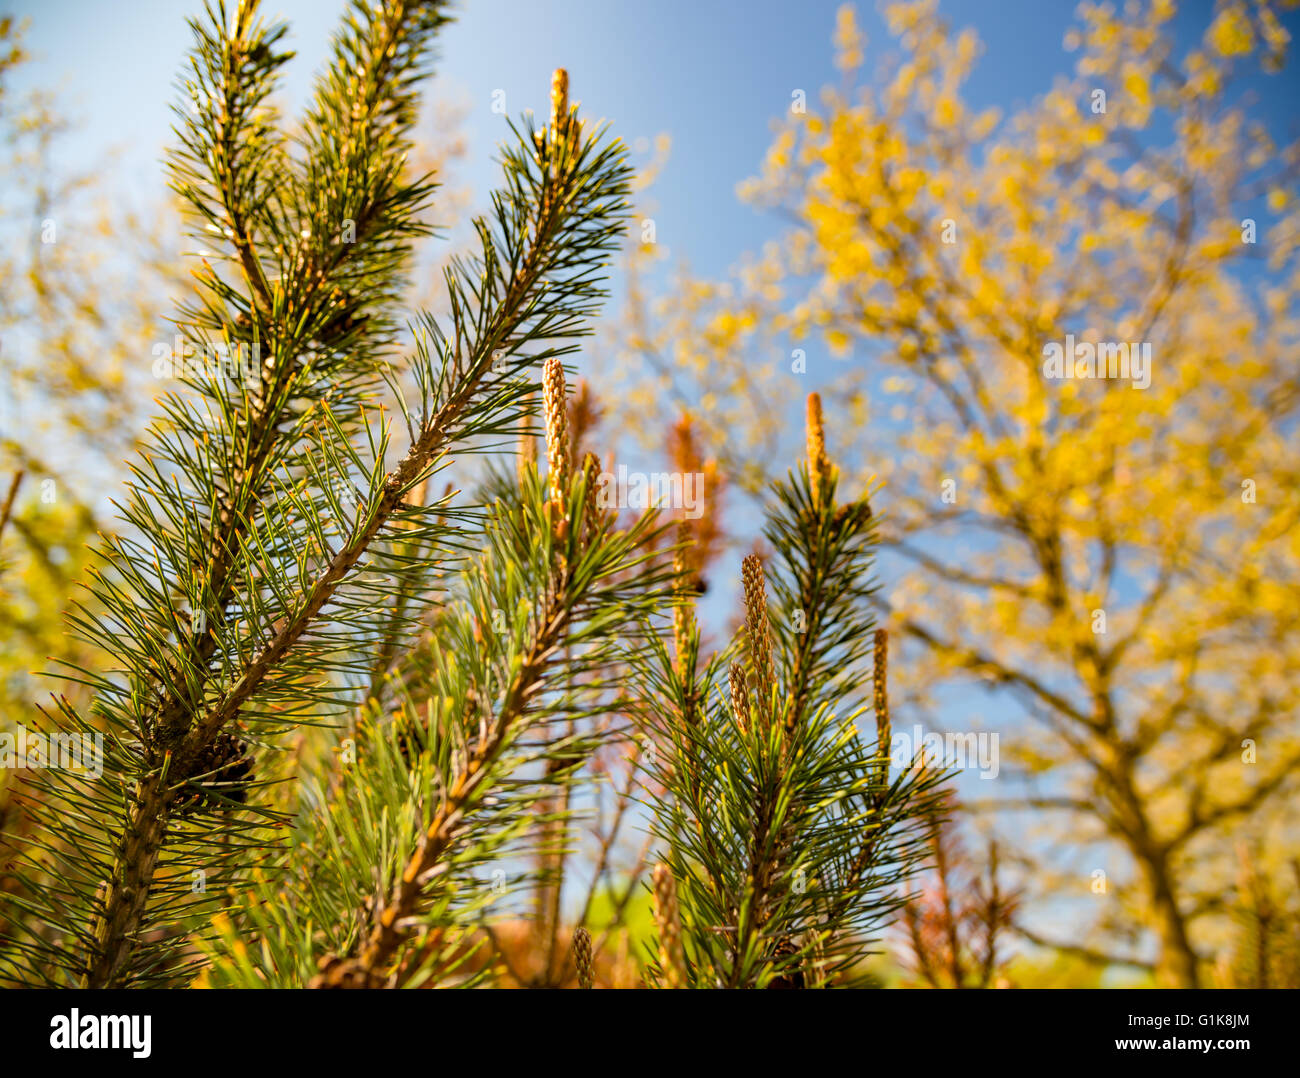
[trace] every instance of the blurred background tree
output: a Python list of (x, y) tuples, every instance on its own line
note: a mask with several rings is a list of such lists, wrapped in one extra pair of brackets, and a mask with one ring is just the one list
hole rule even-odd
[(82, 547), (108, 513), (98, 499), (106, 476), (115, 475), (117, 462), (132, 446), (151, 397), (150, 342), (156, 335), (153, 305), (180, 276), (170, 267), (160, 232), (126, 209), (95, 199), (94, 176), (62, 174), (50, 161), (59, 145), (75, 134), (48, 93), (14, 94), (9, 86), (14, 71), (30, 59), (23, 45), (23, 27), (8, 17), (0, 18), (0, 236), (0, 453), (4, 492), (14, 491), (0, 555), (0, 627), (7, 639), (0, 674), (0, 711), (7, 719), (30, 707), (37, 693), (29, 673), (52, 655), (68, 657), (59, 612), (83, 561)]
[(911, 896), (902, 909), (902, 935), (905, 943), (906, 965), (916, 984), (935, 988), (1007, 988), (1015, 986), (1007, 975), (1008, 954), (1004, 944), (1016, 910), (1017, 894), (1005, 891), (1000, 875), (999, 851), (996, 841), (989, 842), (983, 860), (969, 855), (957, 833), (951, 814), (950, 790), (931, 814), (929, 873), (919, 880), (919, 893)]
[[(628, 395), (629, 424), (677, 392), (691, 399), (725, 471), (752, 492), (764, 477), (764, 450), (783, 438), (787, 400), (812, 381), (837, 405), (841, 427), (859, 431), (855, 463), (884, 477), (882, 542), (907, 570), (902, 584), (880, 600), (887, 624), (905, 645), (898, 667), (909, 713), (961, 724), (985, 701), (996, 706), (1003, 751), (999, 797), (965, 799), (965, 810), (995, 813), (1017, 848), (1034, 859), (1025, 909), (1070, 906), (1086, 929), (1066, 941), (1021, 928), (1037, 944), (1067, 944), (1076, 957), (1153, 967), (1159, 984), (1197, 986), (1226, 937), (1235, 838), (1254, 835), (1275, 870), (1294, 849), (1300, 683), (1300, 532), (1296, 291), (1300, 283), (1299, 146), (1274, 144), (1258, 102), (1285, 60), (1289, 37), (1271, 3), (1228, 0), (1200, 19), (1201, 41), (1179, 44), (1172, 3), (1082, 6), (1064, 47), (1079, 54), (1073, 75), (1008, 116), (967, 106), (962, 87), (981, 49), (974, 31), (952, 32), (930, 0), (885, 9), (902, 55), (870, 85), (861, 76), (865, 42), (850, 6), (840, 9), (834, 39), (844, 83), (805, 103), (796, 90), (757, 177), (741, 186), (741, 197), (790, 224), (782, 238), (743, 258), (729, 280), (696, 280), (683, 270), (658, 302), (641, 282), (625, 345), (644, 377)], [(1091, 342), (1149, 342), (1150, 388), (1119, 380), (1046, 379), (1043, 348), (1068, 336)], [(782, 342), (786, 359), (756, 360)], [(853, 360), (836, 371), (825, 355)]]
[[(165, 214), (147, 218), (102, 198), (92, 175), (61, 171), (52, 159), (76, 130), (60, 113), (52, 93), (15, 93), (10, 87), (15, 70), (30, 62), (21, 23), (0, 16), (0, 303), (0, 619), (0, 733), (34, 721), (36, 700), (44, 694), (34, 673), (58, 662), (92, 662), (95, 650), (66, 634), (62, 614), (86, 565), (86, 545), (112, 513), (100, 495), (135, 441), (154, 391), (150, 384), (150, 345), (163, 335), (154, 323), (154, 306), (181, 277), (166, 243)], [(3, 769), (0, 782), (0, 864), (21, 837), (23, 822), (13, 803), (27, 787), (22, 771)], [(0, 890), (13, 886), (12, 877), (0, 873)]]

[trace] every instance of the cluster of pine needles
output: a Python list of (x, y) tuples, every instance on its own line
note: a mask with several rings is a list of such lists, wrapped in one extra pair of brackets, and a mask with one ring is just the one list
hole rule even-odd
[[(699, 536), (658, 508), (630, 516), (608, 505), (595, 456), (576, 457), (565, 368), (605, 297), (604, 271), (625, 230), (631, 185), (622, 143), (579, 118), (563, 70), (555, 74), (549, 124), (513, 123), (490, 213), (476, 222), (477, 248), (446, 268), (446, 317), (417, 319), (414, 352), (397, 360), (397, 307), (436, 184), (407, 167), (420, 83), (447, 13), (441, 0), (353, 2), (310, 106), (291, 135), (275, 110), (287, 27), (259, 19), (255, 0), (217, 1), (194, 28), (169, 175), (204, 249), (177, 323), (198, 355), (259, 355), (249, 371), (195, 370), (166, 392), (131, 470), (117, 535), (106, 538), (70, 626), (103, 660), (62, 674), (68, 687), (43, 714), (50, 727), (105, 738), (102, 777), (46, 769), (26, 776), (0, 904), (0, 982), (26, 985), (389, 988), (499, 984), (493, 945), (528, 893), (540, 896), (532, 916), (556, 935), (566, 899), (558, 873), (600, 788), (610, 746), (638, 745), (626, 793), (650, 836), (646, 878), (631, 872), (620, 907), (648, 887), (655, 929), (633, 960), (648, 987), (814, 988), (866, 983), (865, 958), (899, 908), (925, 847), (940, 774), (891, 764), (885, 634), (870, 614), (876, 521), (865, 495), (843, 502), (816, 395), (809, 396), (807, 459), (769, 490), (763, 553), (743, 559), (744, 626), (735, 639), (706, 657), (695, 612)], [(590, 901), (543, 982), (595, 986), (615, 925), (590, 914)], [(428, 498), (434, 477), (475, 452), (489, 455), (475, 489)], [(534, 445), (539, 391), (546, 444), (544, 471)], [(523, 438), (514, 468), (501, 470), (502, 449)], [(397, 423), (375, 401), (396, 401)]]

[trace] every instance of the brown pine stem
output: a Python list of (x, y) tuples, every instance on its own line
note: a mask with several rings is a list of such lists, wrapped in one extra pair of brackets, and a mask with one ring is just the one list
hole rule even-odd
[(772, 712), (775, 677), (763, 566), (760, 557), (750, 554), (742, 560), (742, 581), (745, 609), (747, 643), (757, 689), (759, 713), (763, 720), (763, 730), (769, 728), (774, 720)]
[(873, 683), (873, 707), (877, 732), (877, 751), (881, 756), (877, 776), (878, 790), (876, 794), (877, 801), (883, 799), (889, 776), (890, 750), (892, 735), (887, 686), (888, 638), (887, 629), (876, 629), (874, 635)]
[(118, 849), (113, 876), (108, 882), (102, 912), (97, 914), (95, 929), (96, 948), (91, 957), (85, 978), (86, 988), (111, 987), (132, 945), (144, 911), (166, 830), (173, 791), (169, 790), (163, 772), (156, 772), (138, 783), (128, 823)]
[(652, 875), (655, 919), (659, 940), (659, 962), (664, 988), (677, 989), (687, 987), (685, 958), (681, 922), (674, 878), (668, 864), (660, 863), (653, 868)]
[(25, 475), (25, 470), (20, 468), (15, 472), (3, 504), (0, 508), (0, 538), (2, 538), (11, 516), (12, 510), (17, 494)]
[(386, 982), (386, 971), (398, 949), (410, 937), (409, 919), (417, 914), (425, 883), (466, 829), (465, 815), (504, 745), (511, 728), (522, 718), (529, 703), (541, 686), (548, 661), (561, 644), (572, 616), (567, 599), (567, 577), (557, 581), (544, 605), (541, 626), (516, 671), (487, 735), (457, 770), (440, 805), (382, 910), (358, 957), (351, 959), (325, 958), (321, 975), (311, 985), (317, 988), (339, 987), (348, 984), (380, 985)]
[(592, 939), (588, 930), (580, 925), (574, 932), (572, 942), (572, 950), (577, 979), (581, 989), (593, 989), (594, 979)]
[[(534, 944), (543, 959), (533, 983), (541, 987), (553, 986), (565, 858), (566, 827), (553, 817), (560, 811), (567, 810), (569, 790), (566, 786), (561, 800), (554, 795), (539, 799), (536, 812), (542, 817), (536, 867)], [(548, 468), (549, 512), (557, 537), (563, 539), (569, 524), (566, 515), (571, 479), (573, 447), (568, 421), (567, 387), (562, 362), (554, 356), (544, 363), (542, 376), (544, 413)], [(556, 116), (562, 116), (564, 111), (556, 96), (561, 92), (567, 101), (567, 78), (557, 71), (553, 86), (553, 139), (555, 135)], [(547, 762), (546, 779), (551, 782), (563, 764), (554, 758)], [(575, 722), (570, 718), (566, 733), (571, 738), (575, 731)]]

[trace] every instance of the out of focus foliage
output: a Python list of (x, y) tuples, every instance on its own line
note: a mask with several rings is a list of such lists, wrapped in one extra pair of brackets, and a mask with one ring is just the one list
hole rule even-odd
[[(1291, 44), (1273, 3), (1229, 0), (1179, 16), (1201, 39), (1180, 48), (1173, 2), (1082, 5), (1064, 43), (1074, 70), (1011, 115), (970, 107), (963, 87), (981, 51), (975, 32), (950, 30), (932, 0), (886, 7), (894, 53), (867, 77), (864, 36), (850, 7), (841, 8), (833, 36), (843, 83), (791, 107), (742, 197), (789, 227), (720, 282), (678, 274), (666, 294), (635, 317), (625, 345), (645, 376), (630, 389), (627, 423), (654, 431), (669, 387), (694, 397), (726, 471), (756, 490), (768, 449), (790, 428), (783, 403), (811, 383), (838, 404), (838, 423), (858, 438), (848, 465), (884, 477), (882, 543), (909, 571), (882, 604), (886, 624), (907, 642), (897, 674), (911, 716), (932, 717), (941, 698), (979, 710), (985, 689), (1002, 724), (1002, 774), (988, 811), (1022, 810), (1016, 835), (1038, 862), (1025, 903), (1054, 898), (1104, 956), (1153, 961), (1161, 984), (1201, 984), (1228, 928), (1220, 897), (1232, 880), (1233, 842), (1249, 833), (1280, 861), (1295, 850), (1300, 700), (1300, 436), (1300, 306), (1300, 146), (1275, 143), (1260, 99), (1291, 92), (1279, 78)], [(1046, 378), (1044, 347), (1068, 340), (1150, 344), (1150, 387), (1125, 379)]]

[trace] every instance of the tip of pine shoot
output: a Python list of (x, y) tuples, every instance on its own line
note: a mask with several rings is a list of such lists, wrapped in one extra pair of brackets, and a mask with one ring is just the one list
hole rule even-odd
[(546, 360), (543, 371), (543, 407), (546, 431), (550, 495), (559, 515), (565, 512), (571, 468), (567, 407), (567, 391), (562, 363), (557, 357)]
[(832, 478), (832, 468), (825, 450), (825, 437), (822, 404), (819, 393), (813, 392), (808, 394), (806, 407), (807, 451), (809, 475), (814, 501), (820, 501), (822, 487)]
[(551, 118), (552, 126), (556, 128), (567, 118), (568, 106), (569, 79), (567, 70), (563, 68), (556, 68), (553, 74), (551, 88)]

